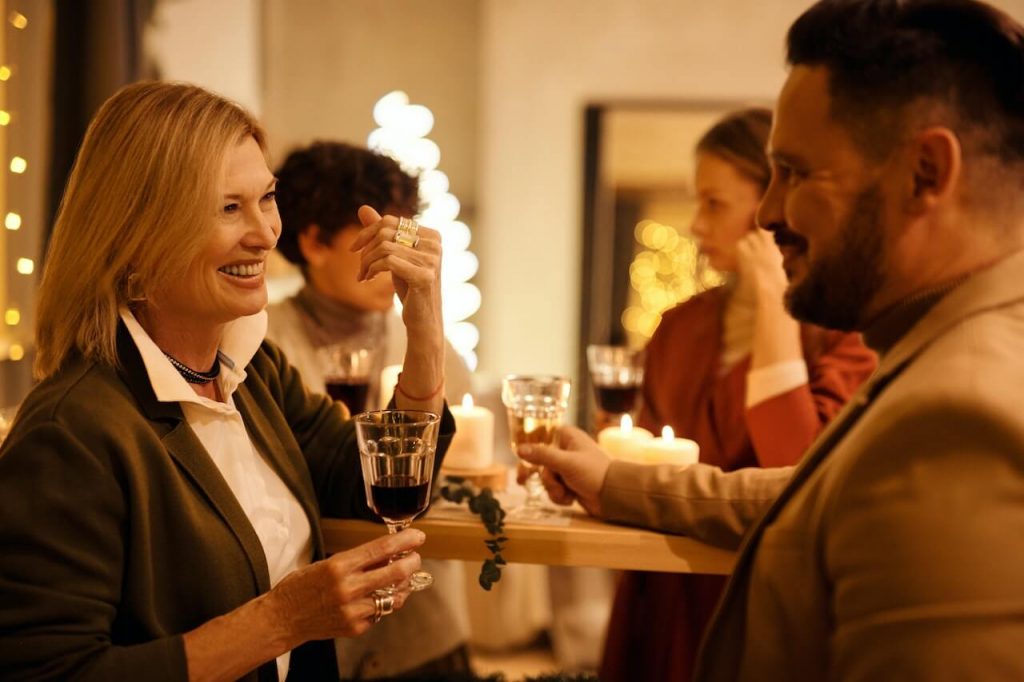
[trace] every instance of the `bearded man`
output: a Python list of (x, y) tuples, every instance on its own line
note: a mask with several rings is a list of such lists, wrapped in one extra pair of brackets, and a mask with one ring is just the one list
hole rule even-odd
[(880, 366), (793, 469), (750, 469), (726, 474), (702, 464), (682, 470), (612, 462), (579, 430), (564, 428), (559, 447), (520, 448), (522, 458), (543, 466), (550, 495), (563, 503), (577, 498), (593, 515), (688, 535), (728, 548), (742, 545), (733, 576), (702, 649), (695, 677), (700, 680), (1024, 680), (1024, 317), (1024, 28), (1005, 14), (976, 0), (825, 0), (812, 6), (792, 25), (787, 38), (790, 73), (779, 96), (769, 148), (774, 176), (757, 215), (761, 226), (775, 234), (789, 281), (786, 303), (796, 318), (837, 329), (860, 330), (880, 356)]

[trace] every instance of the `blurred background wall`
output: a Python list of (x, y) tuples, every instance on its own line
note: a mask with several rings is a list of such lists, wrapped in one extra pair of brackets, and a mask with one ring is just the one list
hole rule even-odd
[[(472, 319), (482, 334), (478, 350), (480, 375), (486, 383), (506, 372), (576, 372), (581, 301), (583, 181), (584, 113), (587, 104), (638, 101), (769, 103), (784, 79), (783, 44), (786, 27), (810, 3), (806, 0), (434, 0), (99, 0), (4, 0), (2, 13), (22, 12), (39, 26), (86, 6), (123, 16), (88, 24), (95, 46), (124, 37), (123, 25), (144, 17), (143, 52), (134, 71), (124, 71), (121, 80), (150, 75), (197, 82), (232, 97), (259, 113), (270, 131), (273, 157), (279, 161), (290, 147), (323, 137), (364, 143), (373, 127), (372, 106), (383, 94), (399, 88), (435, 113), (434, 139), (441, 149), (440, 169), (450, 176), (452, 193), (462, 202), (461, 218), (470, 226), (480, 266), (474, 281), (482, 293), (483, 306)], [(24, 285), (38, 275), (18, 275), (12, 251), (30, 251), (38, 264), (49, 223), (41, 214), (24, 223), (18, 235), (7, 229), (0, 273), (6, 283), (4, 307), (32, 308)], [(39, 76), (16, 83), (21, 67), (5, 91), (41, 105), (59, 100), (54, 80)], [(46, 116), (31, 126), (5, 129), (7, 151), (37, 138), (45, 148)], [(0, 363), (12, 362), (7, 349), (15, 335), (24, 346), (30, 311), (15, 325), (0, 326)], [(55, 32), (40, 30), (31, 37), (43, 63)], [(1024, 0), (997, 0), (995, 4), (1024, 19)], [(665, 143), (649, 153), (669, 157), (692, 153)], [(4, 21), (5, 50), (17, 44), (16, 28)]]

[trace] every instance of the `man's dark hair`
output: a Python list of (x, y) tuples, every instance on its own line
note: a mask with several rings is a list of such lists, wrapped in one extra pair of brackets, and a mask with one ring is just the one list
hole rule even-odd
[(365, 203), (382, 212), (389, 211), (410, 217), (419, 211), (418, 179), (403, 171), (396, 161), (367, 149), (344, 143), (318, 141), (307, 147), (292, 151), (277, 172), (277, 203), (283, 227), (277, 247), (289, 261), (301, 266), (306, 264), (298, 244), (299, 234), (311, 225), (319, 226), (319, 240), (328, 245), (337, 232), (349, 225), (359, 225), (357, 210)]
[(832, 116), (849, 131), (861, 150), (871, 158), (883, 159), (906, 132), (908, 105), (925, 102), (942, 104), (949, 113), (941, 122), (956, 132), (967, 153), (996, 157), (1004, 166), (1024, 160), (1024, 27), (1001, 11), (975, 0), (822, 0), (806, 11), (790, 28), (787, 39), (789, 64), (828, 68)]

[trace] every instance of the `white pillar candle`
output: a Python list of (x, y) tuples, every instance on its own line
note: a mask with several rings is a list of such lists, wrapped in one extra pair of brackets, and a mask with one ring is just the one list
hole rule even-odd
[(599, 432), (597, 441), (599, 446), (612, 457), (629, 461), (641, 461), (644, 444), (653, 439), (653, 435), (649, 430), (639, 427), (634, 427), (630, 415), (624, 414), (620, 421), (620, 426), (608, 427)]
[(379, 409), (387, 409), (388, 403), (394, 394), (399, 375), (402, 369), (402, 365), (386, 365), (381, 372), (379, 391)]
[(449, 408), (456, 422), (456, 431), (444, 460), (444, 467), (455, 469), (474, 469), (490, 467), (493, 463), (494, 433), (494, 414), (489, 409), (474, 405), (470, 394), (465, 394), (461, 405), (454, 405)]
[(699, 446), (695, 441), (683, 438), (676, 438), (671, 426), (664, 426), (661, 438), (654, 438), (643, 443), (642, 457), (647, 463), (658, 464), (670, 464), (685, 466), (696, 463), (699, 455)]

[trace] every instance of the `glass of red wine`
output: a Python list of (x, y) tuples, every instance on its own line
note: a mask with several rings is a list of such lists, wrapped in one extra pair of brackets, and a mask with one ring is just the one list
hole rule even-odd
[[(436, 413), (411, 410), (383, 410), (359, 414), (354, 418), (360, 454), (364, 483), (368, 504), (387, 526), (389, 533), (397, 533), (410, 525), (413, 519), (428, 508), (440, 418)], [(417, 571), (410, 578), (409, 589), (417, 591), (428, 588), (433, 582), (433, 577), (425, 571)], [(393, 586), (385, 592), (393, 593), (398, 587)], [(392, 561), (401, 558), (404, 554), (393, 556)]]
[(333, 399), (343, 402), (353, 415), (360, 413), (366, 409), (369, 392), (375, 361), (375, 354), (373, 349), (343, 343), (325, 346), (318, 349), (318, 357), (324, 372), (325, 386), (327, 392)]
[(643, 379), (643, 351), (631, 349), (625, 346), (605, 345), (588, 345), (587, 350), (587, 359), (597, 407), (601, 412), (598, 427), (616, 423), (621, 415), (628, 414), (635, 418)]

